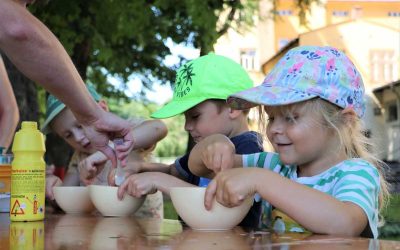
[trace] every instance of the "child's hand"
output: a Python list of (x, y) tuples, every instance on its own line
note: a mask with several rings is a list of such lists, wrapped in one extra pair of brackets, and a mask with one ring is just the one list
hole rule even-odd
[[(142, 162), (138, 161), (131, 161), (127, 163), (127, 165), (123, 168), (125, 175), (125, 179), (132, 175), (140, 172), (140, 166)], [(114, 168), (109, 171), (107, 179), (110, 186), (115, 186), (115, 179), (116, 169)]]
[(102, 171), (108, 159), (107, 158), (102, 152), (98, 151), (80, 162), (78, 165), (79, 171), (79, 177), (82, 182), (86, 185), (88, 185), (92, 183), (100, 172)]
[(132, 175), (124, 181), (118, 190), (118, 199), (122, 199), (125, 193), (134, 197), (140, 197), (147, 194), (151, 194), (156, 192), (157, 190), (156, 184), (155, 184), (157, 180), (156, 179), (157, 174), (150, 172), (144, 172), (146, 173), (134, 174)]
[(206, 190), (204, 203), (206, 208), (210, 211), (214, 197), (215, 197), (218, 202), (227, 207), (234, 207), (240, 205), (244, 201), (246, 197), (250, 195), (254, 195), (256, 191), (256, 184), (252, 181), (256, 178), (254, 178), (252, 169), (236, 168), (221, 172), (211, 181)]
[(45, 196), (51, 200), (52, 200), (56, 199), (54, 198), (53, 187), (57, 186), (61, 186), (62, 184), (62, 182), (60, 178), (52, 174), (47, 174), (46, 177), (46, 185)]
[(215, 173), (218, 173), (223, 170), (230, 169), (234, 167), (235, 147), (233, 143), (229, 140), (216, 140), (211, 143), (207, 145), (202, 153), (201, 158), (204, 164), (207, 168), (211, 170)]

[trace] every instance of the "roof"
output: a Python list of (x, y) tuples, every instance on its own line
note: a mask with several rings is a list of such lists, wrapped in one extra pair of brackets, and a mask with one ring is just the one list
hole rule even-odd
[(374, 89), (373, 88), (373, 93), (376, 94), (380, 93), (387, 89), (391, 89), (395, 87), (400, 86), (400, 80), (397, 80), (397, 81), (386, 84), (381, 86)]
[[(265, 62), (262, 64), (262, 68), (270, 62), (274, 60), (274, 59), (278, 57), (278, 58), (285, 54), (289, 49), (294, 47), (299, 46), (299, 37), (296, 38), (292, 40), (279, 50), (270, 58)], [(265, 71), (264, 73), (266, 73)]]
[(346, 24), (355, 22), (360, 21), (366, 22), (367, 23), (396, 31), (399, 31), (400, 29), (391, 27), (383, 24), (366, 19), (362, 18), (358, 18), (358, 19), (351, 20), (347, 20), (342, 22), (332, 24), (303, 33), (299, 34), (298, 37), (292, 40), (287, 44), (283, 47), (275, 54), (265, 62), (262, 64), (262, 68), (263, 68), (269, 63), (278, 57), (278, 58), (288, 51), (288, 50), (292, 48), (301, 45), (299, 44), (300, 40), (300, 37), (308, 34), (316, 32), (336, 26), (340, 26)]

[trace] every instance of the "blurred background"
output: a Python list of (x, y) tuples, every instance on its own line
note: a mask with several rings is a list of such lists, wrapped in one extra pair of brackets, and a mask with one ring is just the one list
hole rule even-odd
[[(89, 1), (67, 0), (59, 0), (30, 6), (30, 11), (53, 31), (67, 50), (84, 81), (92, 84), (103, 97), (108, 101), (111, 111), (124, 118), (135, 117), (147, 117), (171, 98), (175, 72), (186, 61), (211, 52), (229, 57), (241, 64), (249, 73), (256, 85), (260, 84), (264, 77), (281, 56), (293, 47), (303, 45), (329, 45), (344, 51), (352, 60), (363, 76), (367, 97), (367, 112), (364, 121), (366, 134), (372, 137), (379, 150), (380, 159), (389, 164), (387, 177), (392, 185), (392, 199), (385, 213), (385, 222), (380, 229), (380, 238), (400, 240), (400, 80), (400, 1), (346, 0), (155, 0), (93, 0)], [(21, 120), (44, 121), (46, 92), (23, 76), (3, 55), (19, 106)], [(165, 120), (169, 130), (168, 136), (156, 146), (155, 155), (158, 161), (169, 163), (190, 149), (192, 142), (183, 129), (184, 117), (178, 116)], [(58, 137), (49, 135), (46, 142), (47, 151), (46, 156), (47, 162), (61, 168), (66, 166), (72, 153), (71, 149)], [(175, 218), (174, 210), (166, 203), (166, 217)], [(251, 112), (249, 118), (251, 124), (256, 124), (255, 117)]]

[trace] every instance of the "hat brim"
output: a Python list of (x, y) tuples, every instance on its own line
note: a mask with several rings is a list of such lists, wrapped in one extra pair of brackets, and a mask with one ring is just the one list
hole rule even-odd
[(172, 117), (183, 113), (198, 104), (206, 100), (205, 98), (198, 98), (194, 99), (176, 101), (172, 101), (157, 111), (152, 114), (151, 115), (152, 118), (161, 119)]
[(47, 134), (51, 133), (51, 130), (49, 125), (52, 120), (66, 107), (63, 103), (57, 107), (47, 118), (43, 124), (42, 128), (41, 129), (42, 133), (46, 135)]
[(259, 86), (236, 93), (228, 97), (227, 101), (230, 106), (236, 109), (246, 109), (251, 108), (258, 105), (273, 106), (287, 105), (304, 101), (317, 97), (317, 95), (308, 93), (301, 91), (285, 87), (266, 85), (259, 85)]

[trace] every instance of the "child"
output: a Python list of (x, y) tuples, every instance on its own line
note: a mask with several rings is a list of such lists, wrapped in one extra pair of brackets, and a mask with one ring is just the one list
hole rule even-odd
[[(369, 152), (370, 146), (361, 126), (361, 118), (365, 110), (363, 82), (359, 73), (345, 54), (331, 47), (304, 46), (291, 49), (278, 63), (267, 76), (262, 85), (232, 95), (228, 100), (231, 106), (240, 109), (262, 104), (268, 117), (266, 134), (277, 153), (267, 152), (234, 156), (234, 147), (224, 136), (218, 135), (207, 138), (192, 149), (189, 162), (192, 172), (201, 175), (209, 175), (210, 170), (218, 173), (206, 190), (205, 205), (209, 210), (211, 199), (215, 196), (219, 202), (228, 206), (238, 206), (246, 196), (258, 193), (263, 199), (263, 224), (276, 220), (277, 215), (284, 220), (286, 231), (310, 231), (315, 233), (372, 237), (377, 238), (378, 208), (383, 206), (387, 193), (387, 185), (384, 179), (382, 166), (376, 158)], [(211, 159), (234, 157), (232, 161), (225, 163)], [(257, 168), (236, 168), (220, 172), (220, 170), (243, 165)]]
[[(223, 134), (229, 138), (236, 147), (236, 152), (241, 154), (262, 152), (262, 143), (258, 134), (249, 130), (247, 122), (247, 111), (233, 110), (227, 106), (226, 99), (229, 95), (252, 86), (252, 82), (246, 72), (240, 65), (225, 57), (216, 55), (211, 53), (187, 63), (178, 70), (175, 85), (173, 100), (151, 116), (155, 118), (165, 118), (184, 113), (185, 117), (185, 130), (189, 132), (197, 144), (204, 138), (210, 135), (218, 133)], [(119, 188), (119, 196), (122, 197), (125, 192), (134, 196), (139, 196), (158, 189), (169, 194), (169, 187), (180, 186), (207, 186), (207, 179), (201, 179), (190, 172), (188, 166), (188, 153), (169, 165), (150, 163), (144, 163), (134, 166), (128, 164), (126, 168), (131, 168), (132, 173), (139, 173), (130, 176)], [(261, 210), (260, 202), (255, 202), (247, 217), (242, 221), (241, 225), (254, 227), (258, 225)], [(148, 172), (146, 171), (161, 171), (159, 172)]]
[[(48, 175), (46, 179), (46, 196), (52, 200), (54, 199), (52, 188), (59, 185), (70, 186), (75, 186), (91, 184), (103, 185), (107, 185), (107, 178), (111, 168), (111, 162), (107, 161), (107, 157), (100, 152), (96, 152), (94, 148), (84, 134), (81, 126), (73, 115), (70, 109), (53, 96), (49, 95), (47, 102), (47, 106), (46, 119), (41, 130), (46, 134), (53, 131), (67, 142), (75, 151), (68, 166), (67, 173), (63, 182), (57, 177), (53, 175)], [(127, 158), (131, 160), (141, 154), (144, 149), (153, 148), (158, 141), (165, 137), (167, 133), (167, 129), (163, 122), (156, 120), (138, 122), (131, 122), (133, 135), (135, 141), (134, 149)], [(137, 215), (142, 209), (146, 210), (158, 211), (153, 215), (156, 217), (162, 217), (162, 194), (159, 193), (147, 198), (143, 206), (136, 214)], [(84, 163), (88, 156), (102, 158), (105, 160), (94, 170), (97, 173), (91, 173), (91, 169), (86, 169)], [(91, 86), (87, 86), (89, 92), (101, 108), (108, 112), (108, 105)], [(150, 202), (151, 204), (158, 203), (157, 207), (149, 207)], [(148, 211), (143, 211), (143, 213), (148, 213)]]

